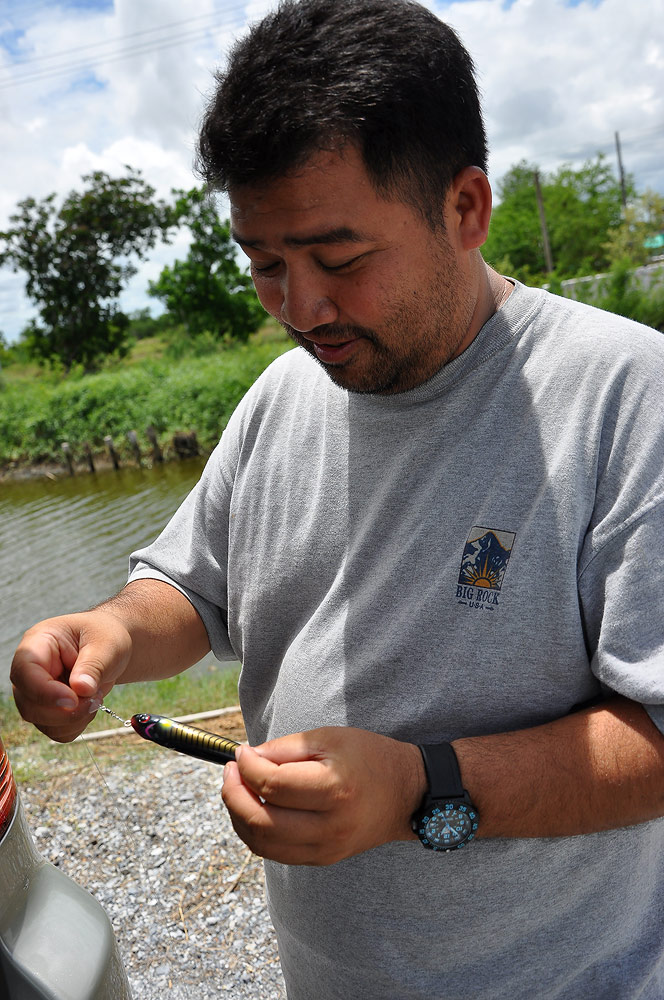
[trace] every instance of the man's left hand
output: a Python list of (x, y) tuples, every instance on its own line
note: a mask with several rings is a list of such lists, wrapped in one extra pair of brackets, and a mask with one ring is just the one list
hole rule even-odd
[(327, 727), (274, 739), (255, 748), (241, 746), (236, 761), (226, 764), (222, 796), (237, 834), (257, 855), (291, 865), (328, 865), (389, 841), (417, 839), (410, 826), (410, 816), (420, 804), (427, 786), (422, 757), (417, 746), (360, 729), (345, 727)]

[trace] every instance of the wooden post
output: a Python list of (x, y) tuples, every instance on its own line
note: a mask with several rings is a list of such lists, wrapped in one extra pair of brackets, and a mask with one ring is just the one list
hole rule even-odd
[(163, 462), (163, 454), (158, 442), (156, 430), (151, 426), (146, 429), (146, 435), (152, 446), (152, 460), (159, 463)]
[(74, 474), (74, 469), (70, 446), (68, 442), (62, 442), (61, 447), (65, 457), (67, 464), (69, 473), (72, 477)]
[(95, 473), (95, 468), (94, 461), (91, 447), (89, 442), (85, 442), (83, 447), (86, 459), (90, 472)]
[(179, 458), (183, 459), (198, 456), (199, 450), (195, 430), (188, 432), (176, 432), (173, 437), (173, 446)]
[(540, 184), (539, 171), (534, 171), (534, 182), (543, 241), (544, 253), (546, 268), (547, 272), (551, 273), (554, 269), (553, 261), (550, 244), (544, 208)]
[(117, 471), (120, 467), (119, 457), (114, 447), (113, 441), (111, 435), (106, 435), (104, 439), (109, 455), (113, 463), (114, 467)]
[(619, 134), (616, 130), (615, 134), (615, 140), (618, 164), (619, 174), (621, 189), (621, 197), (623, 209), (627, 207), (626, 187), (626, 183), (622, 157), (621, 147)]
[(126, 435), (132, 448), (136, 460), (138, 465), (141, 466), (141, 453), (138, 441), (136, 430), (130, 430)]

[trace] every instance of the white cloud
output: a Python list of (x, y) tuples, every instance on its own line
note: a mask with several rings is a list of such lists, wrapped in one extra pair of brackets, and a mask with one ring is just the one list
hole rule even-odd
[(625, 168), (634, 174), (639, 187), (651, 186), (664, 193), (664, 34), (653, 31), (653, 26), (664, 23), (664, 1), (654, 0), (647, 4), (626, 4), (621, 0), (604, 0), (568, 6), (560, 0), (517, 0), (508, 8), (492, 0), (472, 0), (468, 3), (436, 4), (434, 9), (457, 28), (475, 58), (483, 93), (491, 150), (491, 174), (496, 180), (515, 162), (517, 152), (546, 169), (553, 169), (567, 160), (577, 164), (603, 150), (615, 162), (614, 132), (620, 132)]
[[(0, 11), (0, 147), (4, 159), (0, 187), (0, 229), (19, 200), (29, 196), (40, 198), (54, 190), (63, 195), (79, 184), (81, 174), (97, 168), (116, 174), (126, 162), (140, 169), (162, 198), (173, 187), (190, 187), (195, 183), (192, 168), (196, 129), (213, 72), (234, 37), (273, 6), (271, 0), (249, 0), (244, 4), (219, 0), (174, 0), (119, 0), (105, 6), (91, 0), (88, 7), (57, 2), (37, 4), (5, 3)], [(664, 24), (664, 0), (627, 4), (622, 0), (583, 0), (572, 7), (559, 0), (456, 0), (450, 3), (428, 0), (427, 5), (457, 29), (475, 59), (483, 95), (491, 150), (490, 174), (494, 183), (517, 161), (524, 158), (548, 171), (567, 161), (579, 164), (602, 149), (615, 164), (614, 132), (620, 132), (625, 168), (635, 175), (638, 186), (664, 191), (664, 37), (654, 26)], [(0, 330), (14, 337), (26, 322), (28, 310), (20, 292), (21, 278), (0, 270)], [(132, 284), (130, 309), (152, 304), (141, 291), (156, 269), (174, 258), (176, 247), (158, 249)], [(53, 70), (66, 65), (79, 70), (55, 77)], [(117, 59), (119, 50), (132, 48), (129, 58)], [(21, 83), (28, 73), (41, 79)]]

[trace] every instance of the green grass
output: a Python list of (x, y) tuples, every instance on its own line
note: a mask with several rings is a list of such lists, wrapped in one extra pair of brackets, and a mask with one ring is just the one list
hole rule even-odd
[(256, 378), (279, 355), (292, 346), (286, 335), (270, 322), (247, 343), (217, 347), (203, 357), (185, 354), (179, 358), (169, 357), (164, 340), (157, 338), (138, 342), (129, 358), (109, 364), (108, 369), (89, 375), (74, 372), (67, 376), (46, 372), (38, 374), (26, 367), (10, 366), (0, 376), (0, 466), (21, 466), (46, 461), (62, 462), (61, 442), (68, 441), (76, 459), (81, 459), (83, 446), (87, 441), (98, 454), (105, 452), (104, 437), (110, 434), (121, 456), (132, 456), (125, 434), (135, 430), (146, 449), (145, 428), (154, 427), (168, 459), (170, 439), (176, 431), (195, 431), (204, 450), (212, 450), (234, 409)]
[[(237, 689), (239, 671), (239, 667), (226, 670), (213, 669), (201, 675), (180, 674), (174, 677), (154, 682), (139, 683), (116, 686), (103, 703), (126, 720), (136, 712), (146, 711), (174, 717), (236, 705), (238, 700)], [(99, 712), (89, 731), (113, 728), (113, 720), (106, 713)]]
[[(138, 712), (148, 712), (174, 717), (236, 705), (239, 666), (227, 669), (214, 669), (198, 674), (183, 673), (175, 677), (153, 682), (118, 686), (106, 697), (104, 704), (126, 720)], [(17, 783), (45, 781), (90, 766), (90, 760), (86, 743), (62, 744), (53, 742), (21, 718), (11, 697), (0, 693), (0, 734), (11, 761)], [(90, 732), (110, 729), (121, 726), (105, 713), (99, 711), (86, 731)], [(103, 761), (107, 755), (117, 754), (117, 746), (104, 747), (105, 741), (95, 741), (93, 747), (94, 757)]]

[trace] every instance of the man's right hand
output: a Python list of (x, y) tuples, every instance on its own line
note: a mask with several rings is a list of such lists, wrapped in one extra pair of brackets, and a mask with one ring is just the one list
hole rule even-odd
[(86, 728), (93, 716), (95, 704), (105, 697), (126, 669), (132, 650), (132, 640), (128, 630), (116, 616), (100, 609), (48, 619), (30, 628), (23, 637), (15, 653), (10, 673), (16, 704), (22, 717), (56, 742), (70, 742)]

